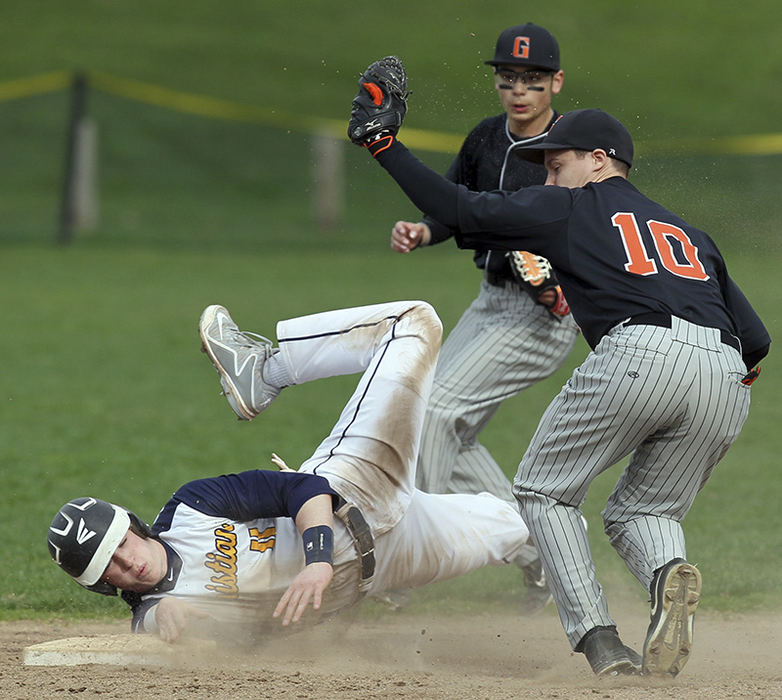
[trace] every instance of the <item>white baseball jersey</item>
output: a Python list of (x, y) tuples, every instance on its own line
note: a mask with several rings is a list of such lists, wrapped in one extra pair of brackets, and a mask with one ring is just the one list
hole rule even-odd
[[(423, 302), (399, 302), (330, 312), (278, 323), (279, 357), (297, 384), (334, 375), (364, 372), (335, 427), (297, 473), (253, 471), (190, 482), (177, 491), (156, 519), (153, 530), (167, 550), (169, 565), (166, 577), (134, 606), (134, 630), (154, 630), (154, 605), (165, 595), (180, 597), (222, 622), (253, 625), (258, 629), (271, 622), (271, 612), (286, 588), (304, 565), (303, 543), (292, 519), (306, 500), (319, 493), (337, 494), (361, 511), (373, 534), (376, 564), (373, 578), (362, 585), (359, 555), (352, 536), (341, 521), (334, 520), (334, 578), (327, 591), (319, 615), (330, 614), (359, 601), (363, 594), (396, 588), (414, 587), (456, 576), (488, 564), (501, 564), (513, 560), (528, 539), (528, 531), (516, 508), (490, 495), (431, 495), (414, 489), (415, 470), (422, 423), (441, 337), (441, 325), (431, 306)], [(304, 619), (314, 620), (319, 617), (311, 612)]]

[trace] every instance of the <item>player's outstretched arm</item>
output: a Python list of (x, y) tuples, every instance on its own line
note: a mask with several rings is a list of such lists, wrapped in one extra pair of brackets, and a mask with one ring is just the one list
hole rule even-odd
[(392, 229), (391, 240), (391, 249), (399, 253), (408, 253), (420, 246), (429, 245), (431, 238), (431, 231), (428, 225), (422, 222), (415, 223), (406, 221), (397, 221)]
[(298, 622), (311, 602), (314, 610), (318, 610), (321, 605), (323, 593), (330, 583), (333, 576), (332, 560), (333, 550), (333, 502), (330, 494), (319, 494), (306, 501), (299, 510), (295, 520), (297, 527), (302, 534), (305, 553), (305, 567), (294, 579), (279, 601), (273, 613), (274, 618), (282, 617), (282, 626)]
[(158, 629), (158, 634), (163, 641), (171, 643), (175, 642), (191, 620), (204, 618), (209, 616), (183, 600), (173, 597), (164, 597), (155, 605), (155, 623)]

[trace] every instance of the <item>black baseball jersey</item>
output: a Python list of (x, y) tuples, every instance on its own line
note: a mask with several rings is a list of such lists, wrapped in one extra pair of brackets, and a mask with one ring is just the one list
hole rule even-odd
[(728, 275), (723, 258), (711, 238), (638, 191), (630, 182), (620, 176), (574, 189), (552, 186), (533, 186), (514, 192), (474, 192), (445, 180), (418, 161), (398, 140), (377, 157), (417, 206), (443, 224), (458, 229), (457, 240), (460, 246), (471, 248), (486, 245), (500, 249), (529, 249), (548, 257), (556, 271), (575, 319), (592, 348), (612, 326), (631, 317), (651, 312), (660, 312), (676, 316), (698, 325), (721, 329), (739, 337), (745, 358), (767, 350), (770, 336), (747, 300)]
[[(444, 176), (455, 184), (460, 184), (473, 191), (487, 191), (500, 190), (513, 191), (533, 185), (542, 185), (547, 177), (543, 165), (518, 158), (513, 152), (513, 147), (520, 142), (514, 139), (508, 130), (506, 114), (502, 114), (482, 120), (466, 137), (458, 154)], [(453, 228), (443, 225), (430, 216), (425, 216), (423, 220), (429, 227), (432, 235), (431, 244), (439, 243), (453, 237), (456, 232)], [(510, 279), (511, 273), (503, 254), (492, 257), (491, 271), (505, 271)], [(486, 266), (487, 247), (477, 246), (474, 255), (475, 264), (480, 270)], [(556, 111), (546, 130), (560, 116)]]

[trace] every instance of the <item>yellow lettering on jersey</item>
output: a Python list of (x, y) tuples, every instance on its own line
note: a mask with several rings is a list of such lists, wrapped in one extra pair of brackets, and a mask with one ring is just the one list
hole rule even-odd
[(250, 550), (252, 551), (263, 552), (269, 549), (273, 549), (276, 541), (276, 527), (270, 527), (260, 531), (256, 528), (249, 528), (249, 534), (251, 539), (250, 544)]
[(237, 572), (237, 562), (236, 543), (237, 539), (233, 525), (225, 523), (215, 530), (215, 548), (218, 552), (211, 552), (206, 554), (204, 565), (215, 573), (209, 578), (213, 585), (205, 585), (206, 589), (224, 597), (234, 598), (238, 597)]

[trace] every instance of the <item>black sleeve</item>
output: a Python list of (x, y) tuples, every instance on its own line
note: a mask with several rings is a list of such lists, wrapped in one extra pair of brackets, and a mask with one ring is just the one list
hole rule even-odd
[(724, 299), (729, 312), (734, 321), (742, 347), (742, 355), (748, 369), (753, 369), (769, 352), (771, 339), (769, 333), (749, 302), (738, 286), (730, 277), (726, 271), (721, 271), (720, 279)]
[(435, 245), (443, 242), (451, 238), (455, 235), (455, 231), (452, 229), (439, 223), (439, 222), (428, 216), (424, 216), (422, 221), (430, 228), (431, 237), (429, 245)]
[(377, 155), (376, 159), (397, 182), (412, 203), (427, 215), (446, 227), (454, 229), (458, 226), (457, 199), (457, 185), (429, 168), (416, 158), (396, 138), (388, 148)]
[(461, 185), (456, 185), (429, 168), (409, 152), (403, 144), (395, 139), (388, 148), (378, 154), (376, 159), (389, 173), (416, 206), (442, 224), (454, 229), (458, 245), (465, 248), (532, 249), (552, 259), (551, 253), (562, 243), (551, 234), (565, 234), (573, 202), (571, 190), (561, 187), (539, 186), (529, 187), (513, 192), (473, 192)]
[(755, 368), (762, 359), (768, 354), (770, 347), (770, 343), (755, 351), (751, 352), (744, 352), (742, 357), (748, 370)]
[[(424, 216), (423, 222), (429, 227), (431, 234), (431, 239), (429, 245), (434, 245), (445, 241), (451, 238), (455, 235), (455, 230), (444, 225), (430, 216)], [(459, 153), (446, 172), (444, 177), (451, 182), (456, 183), (460, 183), (460, 174), (464, 168), (464, 150), (465, 146), (464, 143)]]

